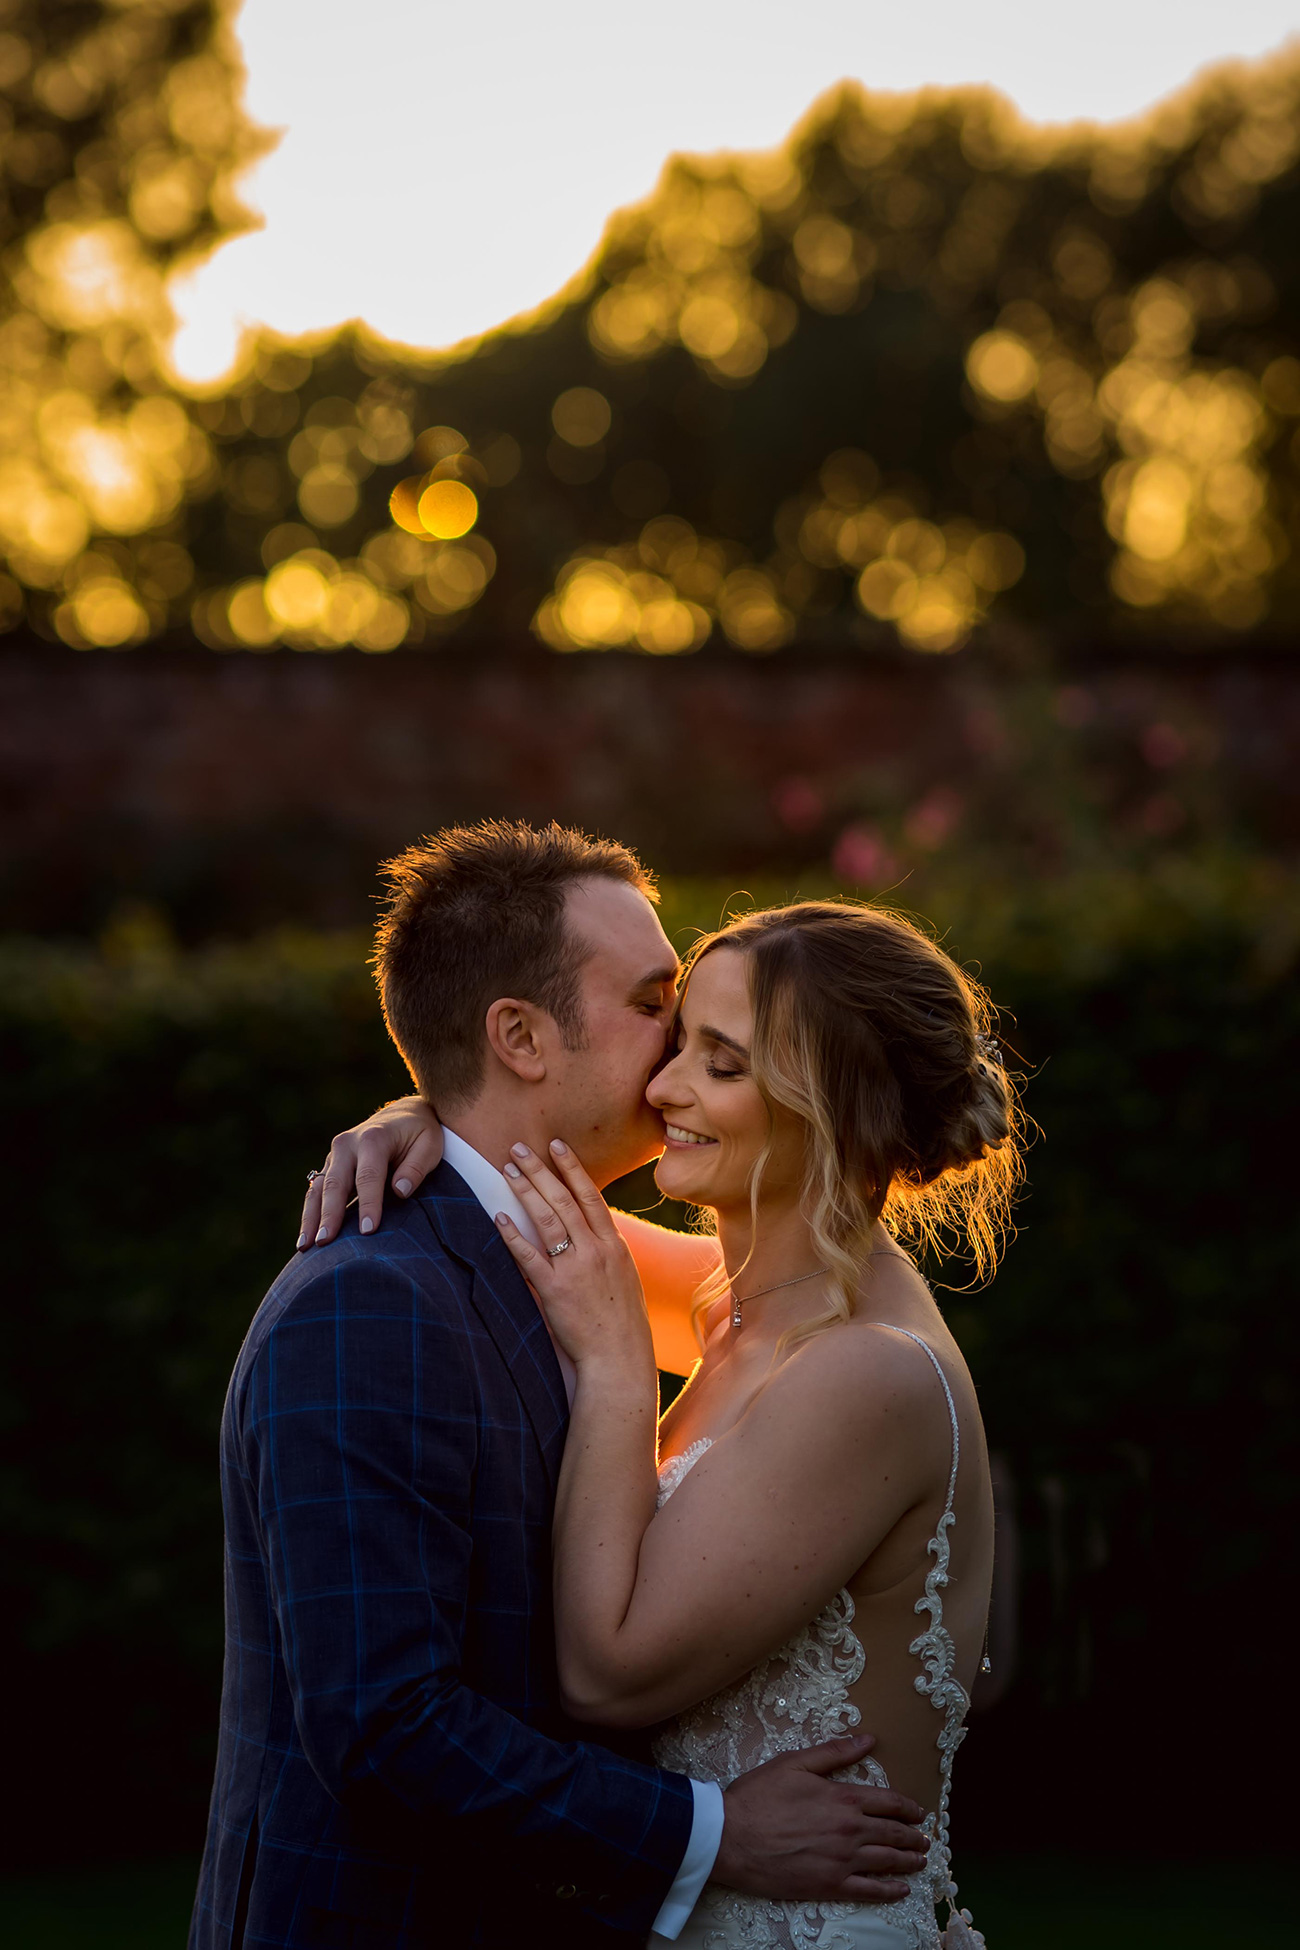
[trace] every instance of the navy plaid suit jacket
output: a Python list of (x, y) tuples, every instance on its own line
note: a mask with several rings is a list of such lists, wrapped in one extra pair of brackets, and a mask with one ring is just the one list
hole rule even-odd
[(350, 1229), (331, 1246), (294, 1259), (267, 1294), (236, 1362), (222, 1427), (227, 1636), (219, 1754), (189, 1949), (431, 1950), (434, 1945), (613, 1945), (647, 1933), (684, 1857), (694, 1813), (689, 1782), (578, 1738), (558, 1707), (552, 1624), (549, 1533), (568, 1413), (563, 1384), (543, 1319), (490, 1219), (446, 1163), (367, 1240)]

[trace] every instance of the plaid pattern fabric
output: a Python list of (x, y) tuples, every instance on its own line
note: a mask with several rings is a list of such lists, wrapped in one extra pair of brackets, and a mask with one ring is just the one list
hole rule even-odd
[(219, 1755), (189, 1950), (314, 1946), (330, 1950), (429, 1950), (432, 1945), (613, 1944), (647, 1933), (685, 1853), (694, 1811), (689, 1782), (575, 1737), (558, 1710), (551, 1617), (550, 1529), (568, 1411), (557, 1362), (541, 1316), (489, 1218), (446, 1164), (368, 1240), (352, 1232), (286, 1267), (257, 1314), (235, 1367), (222, 1426), (227, 1642)]

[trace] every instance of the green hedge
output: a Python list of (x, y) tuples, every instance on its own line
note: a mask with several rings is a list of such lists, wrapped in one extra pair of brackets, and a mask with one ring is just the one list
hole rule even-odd
[[(946, 1296), (981, 1389), (992, 1441), (1013, 1467), (1023, 1528), (1022, 1652), (1016, 1684), (963, 1756), (967, 1834), (1044, 1767), (1045, 1737), (1078, 1741), (1068, 1805), (1076, 1834), (1115, 1766), (1166, 1771), (1187, 1723), (1215, 1722), (1216, 1772), (1233, 1763), (1234, 1689), (1244, 1678), (1290, 1482), (1282, 1438), (1293, 1370), (1291, 1291), (1297, 1237), (1291, 1158), (1300, 888), (1281, 872), (1226, 861), (1182, 866), (1165, 878), (1098, 876), (1033, 891), (934, 884), (915, 896), (1009, 1012), (1007, 1035), (1031, 1071), (1027, 1103), (1040, 1124), (1018, 1236), (992, 1289)], [(31, 1790), (11, 1843), (27, 1858), (83, 1822), (87, 1853), (193, 1844), (207, 1787), (221, 1634), (216, 1439), (225, 1380), (248, 1318), (290, 1249), (305, 1168), (320, 1159), (332, 1131), (403, 1086), (356, 939), (288, 936), (182, 954), (142, 915), (93, 949), (17, 939), (0, 946), (9, 1204), (0, 1476), (4, 1529), (0, 1630)], [(718, 920), (731, 888), (679, 882), (665, 890), (665, 918), (679, 941)], [(821, 890), (752, 887), (758, 899)]]

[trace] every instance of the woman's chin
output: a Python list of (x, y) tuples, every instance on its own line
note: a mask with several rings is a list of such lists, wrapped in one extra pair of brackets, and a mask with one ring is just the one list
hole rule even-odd
[(695, 1204), (708, 1202), (707, 1173), (700, 1170), (696, 1162), (679, 1151), (665, 1151), (656, 1164), (654, 1175), (657, 1187), (666, 1196), (682, 1202)]

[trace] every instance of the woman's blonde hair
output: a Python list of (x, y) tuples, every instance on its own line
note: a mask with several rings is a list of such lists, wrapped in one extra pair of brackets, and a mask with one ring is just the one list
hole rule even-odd
[[(751, 913), (697, 942), (688, 959), (687, 976), (706, 954), (727, 950), (745, 955), (754, 1020), (750, 1070), (766, 1101), (797, 1114), (808, 1130), (803, 1202), (817, 1255), (833, 1276), (826, 1310), (786, 1335), (782, 1347), (850, 1317), (878, 1220), (913, 1248), (942, 1252), (964, 1244), (980, 1278), (991, 1277), (1023, 1171), (1021, 1121), (1015, 1088), (997, 1054), (992, 1005), (986, 991), (915, 925), (895, 912), (858, 903), (809, 901)], [(724, 1272), (706, 1282), (694, 1306), (697, 1334), (705, 1311), (727, 1288)], [(750, 1189), (757, 1236), (758, 1203), (769, 1144), (755, 1163)]]

